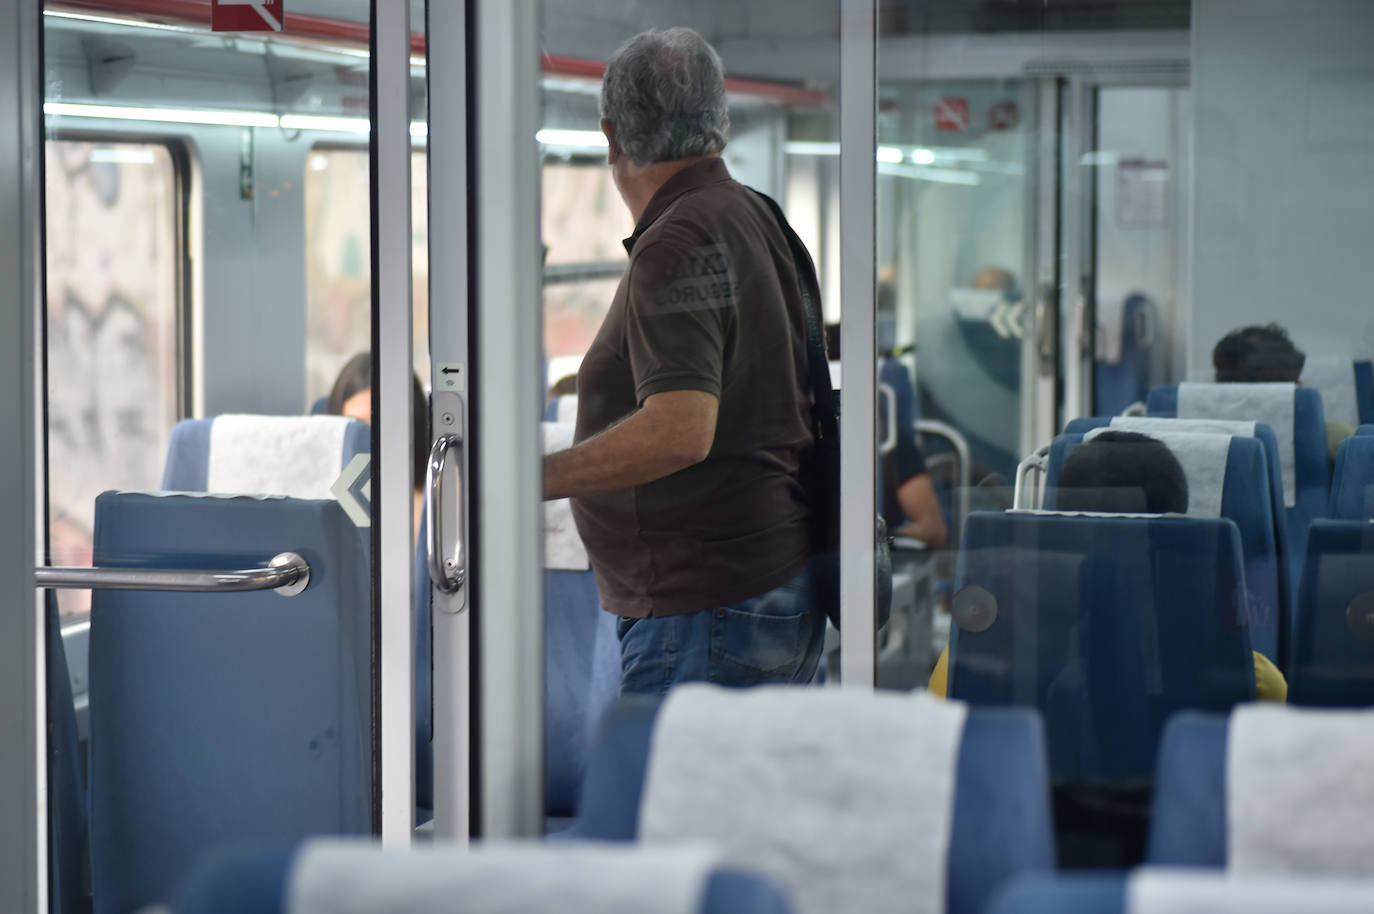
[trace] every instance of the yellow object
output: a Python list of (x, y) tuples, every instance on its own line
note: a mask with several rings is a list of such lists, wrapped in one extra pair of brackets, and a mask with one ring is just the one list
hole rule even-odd
[[(1286, 702), (1287, 686), (1285, 678), (1269, 659), (1259, 652), (1253, 652), (1254, 662), (1256, 695), (1259, 700), (1282, 702)], [(949, 661), (949, 650), (947, 646), (940, 656), (928, 682), (928, 689), (932, 694), (942, 698), (946, 697)]]
[(932, 694), (942, 698), (946, 697), (949, 660), (949, 649), (947, 646), (940, 655), (929, 680), (928, 689)]
[(1254, 658), (1256, 696), (1258, 700), (1266, 701), (1285, 702), (1288, 689), (1286, 681), (1283, 675), (1266, 656), (1258, 652), (1253, 652)]

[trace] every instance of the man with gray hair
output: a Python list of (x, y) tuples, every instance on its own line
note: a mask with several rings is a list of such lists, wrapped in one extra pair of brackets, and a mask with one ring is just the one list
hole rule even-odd
[(625, 245), (631, 257), (606, 317), (578, 372), (579, 404), (574, 446), (545, 459), (545, 497), (571, 497), (575, 521), (590, 556), (604, 608), (619, 616), (623, 692), (662, 693), (679, 681), (702, 680), (731, 685), (809, 681), (816, 673), (826, 616), (812, 599), (808, 499), (800, 469), (813, 446), (803, 303), (799, 275), (781, 226), (760, 196), (732, 179), (721, 157), (729, 125), (721, 59), (700, 35), (686, 27), (640, 33), (625, 43), (608, 63), (600, 107), (614, 181), (636, 225)]

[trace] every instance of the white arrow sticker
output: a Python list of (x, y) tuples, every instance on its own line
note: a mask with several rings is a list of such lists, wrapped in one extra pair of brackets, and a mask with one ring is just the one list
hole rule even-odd
[(355, 455), (332, 486), (330, 490), (350, 519), (360, 528), (370, 527), (370, 454), (363, 453)]

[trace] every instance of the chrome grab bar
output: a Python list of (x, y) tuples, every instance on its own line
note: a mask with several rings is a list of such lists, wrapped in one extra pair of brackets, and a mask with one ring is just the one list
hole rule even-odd
[[(1047, 443), (1041, 446), (1018, 465), (1016, 474), (1013, 497), (1013, 508), (1020, 510), (1039, 508), (1041, 499), (1040, 487), (1048, 468), (1048, 458), (1051, 445)], [(1023, 498), (1029, 491), (1026, 483), (1032, 471), (1036, 471), (1039, 475), (1036, 481), (1034, 494), (1030, 504), (1023, 503)]]
[[(444, 536), (444, 504), (442, 483), (449, 450), (462, 448), (461, 440), (456, 435), (442, 435), (433, 443), (427, 468), (427, 487), (430, 495), (429, 532), (427, 543), (427, 557), (430, 576), (434, 585), (443, 593), (456, 593), (466, 582), (466, 561), (461, 526), (455, 541), (455, 548), (452, 556), (442, 560)], [(457, 498), (457, 517), (462, 518), (462, 468), (461, 453), (457, 468), (460, 477)]]
[(34, 569), (37, 587), (64, 589), (167, 591), (174, 592), (240, 592), (272, 589), (284, 596), (293, 596), (303, 591), (310, 582), (310, 568), (305, 559), (294, 552), (284, 552), (275, 556), (263, 567), (225, 571), (96, 567), (49, 566)]
[(886, 456), (897, 448), (899, 430), (898, 425), (897, 398), (895, 389), (887, 383), (879, 382), (877, 386), (878, 401), (886, 416), (886, 431), (878, 445), (879, 454)]

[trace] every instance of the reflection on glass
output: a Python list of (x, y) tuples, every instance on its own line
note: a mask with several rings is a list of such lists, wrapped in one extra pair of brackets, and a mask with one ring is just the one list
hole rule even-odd
[[(52, 139), (45, 144), (46, 200), (49, 522), (52, 564), (90, 565), (94, 498), (105, 489), (154, 489), (160, 479), (165, 443), (178, 414), (180, 350), (178, 177), (171, 153), (165, 145)], [(60, 591), (58, 600), (64, 615), (89, 609), (89, 591)]]

